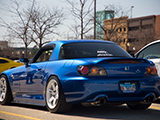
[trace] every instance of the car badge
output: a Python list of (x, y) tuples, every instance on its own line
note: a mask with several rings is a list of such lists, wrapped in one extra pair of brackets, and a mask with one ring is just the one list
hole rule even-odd
[(139, 67), (136, 71), (136, 73), (141, 73), (141, 70), (140, 72)]
[(129, 66), (125, 66), (125, 69), (126, 71), (129, 70)]

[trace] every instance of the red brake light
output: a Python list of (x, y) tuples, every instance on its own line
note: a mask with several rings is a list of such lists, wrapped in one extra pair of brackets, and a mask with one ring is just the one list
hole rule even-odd
[(85, 66), (81, 65), (83, 66), (78, 66), (77, 68), (80, 75), (94, 76), (104, 76), (105, 75), (106, 77), (107, 74), (104, 68), (99, 66), (88, 66), (90, 65)]
[(80, 70), (80, 71), (82, 74), (83, 75), (87, 75), (89, 72), (89, 68), (85, 66), (83, 66)]

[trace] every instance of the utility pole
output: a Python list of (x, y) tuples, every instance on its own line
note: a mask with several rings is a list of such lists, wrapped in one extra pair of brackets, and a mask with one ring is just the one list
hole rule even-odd
[(132, 18), (132, 10), (134, 7), (135, 6), (131, 6), (131, 20)]
[(96, 0), (94, 0), (94, 39), (96, 39)]

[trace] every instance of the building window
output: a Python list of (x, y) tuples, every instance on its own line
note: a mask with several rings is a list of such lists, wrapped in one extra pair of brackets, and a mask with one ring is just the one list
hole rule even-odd
[(119, 28), (119, 31), (122, 32), (122, 28)]
[(116, 33), (117, 32), (120, 30), (116, 29)]
[(133, 21), (129, 21), (129, 27), (134, 26), (139, 26), (140, 24), (139, 20), (135, 20)]
[(123, 44), (124, 44), (126, 39), (123, 39)]
[(132, 31), (139, 30), (139, 26), (135, 27), (129, 27), (129, 31)]
[(153, 24), (149, 24), (151, 25), (144, 25), (143, 24), (142, 29), (146, 29), (153, 28)]
[(147, 19), (142, 19), (142, 25), (153, 24), (153, 18), (149, 18)]
[(137, 42), (138, 40), (134, 38), (130, 39), (128, 39), (128, 42)]
[(106, 19), (111, 19), (111, 18), (110, 14), (106, 14)]

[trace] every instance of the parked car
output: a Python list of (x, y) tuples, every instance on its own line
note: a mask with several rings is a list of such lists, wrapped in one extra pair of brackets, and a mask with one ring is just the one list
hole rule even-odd
[(158, 71), (158, 75), (160, 76), (160, 40), (157, 40), (148, 44), (138, 51), (135, 55), (136, 58), (141, 58), (150, 60), (154, 62)]
[(156, 68), (153, 63), (145, 59), (139, 59), (133, 58), (119, 46), (113, 42), (96, 40), (71, 40), (67, 41), (57, 41), (51, 42), (42, 47), (33, 58), (30, 62), (27, 58), (22, 58), (21, 61), (25, 63), (25, 65), (12, 69), (2, 72), (0, 76), (0, 104), (8, 104), (12, 102), (46, 106), (50, 112), (56, 112), (61, 113), (66, 112), (71, 109), (72, 104), (79, 103), (88, 103), (95, 106), (99, 106), (108, 103), (119, 102), (127, 104), (129, 108), (134, 109), (147, 109), (151, 104), (155, 100), (160, 96), (160, 79), (157, 75)]
[(18, 63), (11, 60), (7, 58), (0, 57), (0, 73), (6, 70), (17, 67), (25, 64), (22, 63)]

